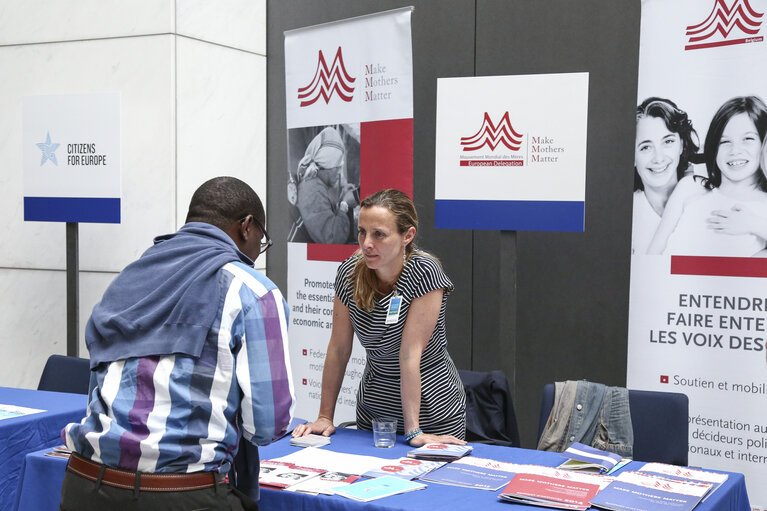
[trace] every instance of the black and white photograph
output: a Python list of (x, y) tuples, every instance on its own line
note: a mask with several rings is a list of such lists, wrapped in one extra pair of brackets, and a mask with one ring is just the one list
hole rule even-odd
[(719, 106), (700, 138), (690, 116), (672, 100), (659, 97), (648, 97), (637, 106), (637, 116), (634, 177), (632, 253), (746, 257), (767, 255), (767, 178), (765, 173), (767, 120), (767, 106), (759, 96), (734, 96)]
[(289, 175), (287, 197), (291, 207), (291, 227), (287, 237), (289, 242), (329, 244), (355, 244), (359, 208), (360, 166), (360, 125), (357, 123), (307, 127), (292, 129), (288, 131), (288, 171)]

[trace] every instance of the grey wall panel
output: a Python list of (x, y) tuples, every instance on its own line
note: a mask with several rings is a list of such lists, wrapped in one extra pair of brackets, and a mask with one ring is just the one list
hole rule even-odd
[[(283, 290), (286, 282), (286, 233), (289, 227), (285, 194), (287, 180), (283, 37), (285, 30), (413, 4), (414, 95), (414, 195), (421, 219), (421, 245), (439, 256), (457, 288), (448, 302), (448, 331), (450, 351), (459, 367), (479, 370), (504, 369), (512, 386), (524, 446), (533, 447), (542, 385), (553, 380), (585, 378), (617, 385), (625, 384), (626, 345), (631, 218), (631, 197), (640, 5), (638, 0), (424, 0), (413, 2), (334, 0), (268, 1), (268, 214), (270, 231), (277, 245), (268, 253), (267, 266), (270, 275)], [(437, 77), (569, 72), (589, 71), (590, 79), (585, 233), (477, 232), (434, 229), (434, 153), (436, 85)]]
[[(589, 96), (585, 233), (517, 233), (518, 268), (515, 394), (523, 446), (534, 446), (542, 384), (556, 380), (585, 378), (613, 385), (625, 385), (633, 155), (640, 10), (639, 1), (571, 0), (516, 0), (509, 2), (479, 0), (477, 11), (477, 75), (590, 72)], [(482, 350), (475, 338), (474, 350)]]

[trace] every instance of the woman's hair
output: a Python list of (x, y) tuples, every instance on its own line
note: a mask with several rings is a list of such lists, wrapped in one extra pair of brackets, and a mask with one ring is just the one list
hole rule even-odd
[[(418, 226), (418, 217), (414, 204), (408, 195), (401, 191), (394, 189), (387, 189), (376, 192), (364, 199), (360, 204), (361, 208), (378, 207), (384, 208), (393, 214), (397, 230), (401, 235), (406, 233), (412, 226), (417, 232)], [(370, 269), (366, 266), (364, 257), (360, 257), (351, 271), (351, 280), (353, 284), (353, 297), (358, 307), (369, 312), (373, 310), (375, 298), (385, 295), (374, 270)], [(405, 246), (405, 255), (408, 259), (416, 249), (413, 240)], [(360, 249), (356, 254), (362, 254)]]
[[(704, 148), (705, 161), (708, 175), (708, 189), (720, 187), (722, 177), (716, 161), (722, 135), (729, 121), (735, 116), (743, 113), (747, 114), (754, 124), (756, 128), (761, 142), (764, 142), (767, 129), (767, 107), (761, 99), (755, 96), (740, 96), (731, 99), (724, 103), (714, 115), (711, 122), (705, 139)], [(767, 180), (763, 172), (758, 173), (757, 185), (761, 191), (767, 191)]]
[[(688, 168), (692, 158), (698, 150), (698, 136), (686, 112), (678, 108), (674, 102), (670, 100), (656, 97), (649, 97), (638, 106), (636, 112), (636, 121), (648, 117), (659, 118), (663, 120), (666, 127), (669, 131), (678, 134), (682, 143), (682, 150), (677, 170), (677, 180), (681, 180)], [(644, 190), (644, 185), (635, 167), (634, 172), (634, 190)]]

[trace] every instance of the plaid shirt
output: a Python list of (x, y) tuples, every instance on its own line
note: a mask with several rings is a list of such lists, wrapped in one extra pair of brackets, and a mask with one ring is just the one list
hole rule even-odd
[(177, 355), (132, 358), (101, 364), (92, 372), (88, 414), (80, 423), (68, 424), (61, 433), (67, 447), (96, 462), (129, 470), (148, 472), (228, 471), (240, 436), (257, 445), (267, 444), (285, 433), (291, 420), (295, 403), (287, 346), (287, 305), (278, 288), (260, 272), (242, 263), (227, 263), (219, 272), (219, 312), (199, 358)]

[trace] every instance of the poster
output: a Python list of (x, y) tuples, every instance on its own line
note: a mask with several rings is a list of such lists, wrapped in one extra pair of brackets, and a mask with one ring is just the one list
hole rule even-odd
[(767, 261), (762, 226), (767, 224), (767, 183), (761, 145), (767, 132), (767, 66), (767, 47), (764, 40), (767, 0), (643, 0), (642, 5), (634, 179), (630, 307), (627, 384), (630, 388), (685, 393), (689, 398), (689, 465), (745, 473), (750, 501), (756, 510), (767, 507), (767, 443), (767, 334)]
[(119, 223), (121, 194), (120, 175), (120, 93), (92, 93), (31, 96), (23, 98), (24, 221), (85, 222)]
[(588, 95), (588, 73), (562, 73), (557, 74), (448, 78), (438, 79), (435, 175), (435, 223), (438, 228), (484, 229), (499, 230), (584, 231)]
[[(333, 289), (337, 266), (357, 249), (357, 220), (360, 200), (382, 188), (398, 188), (412, 197), (413, 105), (412, 53), (410, 20), (412, 7), (389, 11), (285, 32), (286, 107), (288, 146), (288, 187), (286, 193), (291, 213), (291, 226), (288, 234), (288, 289), (290, 350), (297, 399), (296, 416), (314, 420), (319, 409), (324, 361), (332, 327)], [(365, 365), (365, 351), (356, 339), (336, 406), (335, 423), (354, 420), (357, 390)]]

